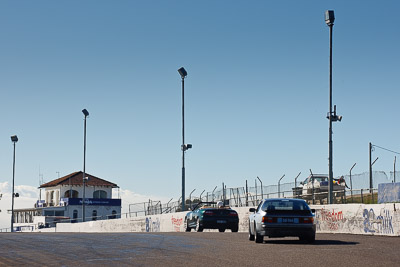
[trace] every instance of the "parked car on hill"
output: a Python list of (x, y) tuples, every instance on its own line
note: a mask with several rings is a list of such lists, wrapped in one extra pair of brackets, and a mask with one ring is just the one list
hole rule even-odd
[(278, 198), (274, 199), (265, 199), (259, 204), (257, 208), (250, 208), (249, 211), (253, 213), (249, 217), (249, 240), (254, 241), (257, 243), (262, 243), (264, 239), (264, 236), (273, 237), (281, 237), (294, 236), (299, 237), (300, 240), (306, 241), (311, 243), (315, 241), (316, 226), (314, 220), (314, 216), (315, 210), (310, 208), (304, 200), (300, 199), (291, 199)]
[(185, 215), (184, 225), (186, 232), (190, 232), (192, 228), (193, 229), (198, 232), (202, 232), (204, 228), (205, 229), (217, 229), (221, 232), (223, 232), (227, 229), (229, 229), (233, 232), (238, 232), (239, 224), (239, 220), (237, 212), (228, 206), (219, 205), (215, 202), (199, 202), (192, 210)]
[[(300, 186), (293, 188), (293, 196), (296, 198), (301, 198), (307, 200), (313, 200), (311, 199), (319, 200), (322, 205), (324, 199), (328, 198), (328, 188), (329, 180), (327, 175), (314, 174), (309, 176), (302, 182), (300, 182)], [(344, 197), (345, 187), (347, 187), (346, 182), (343, 176), (337, 179), (333, 179), (333, 190), (336, 197)]]

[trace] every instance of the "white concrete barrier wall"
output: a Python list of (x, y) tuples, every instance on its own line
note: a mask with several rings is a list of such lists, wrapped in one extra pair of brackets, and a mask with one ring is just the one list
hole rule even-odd
[(94, 221), (79, 223), (61, 223), (57, 224), (56, 231), (59, 232), (182, 232), (185, 230), (183, 225), (186, 212), (181, 212), (177, 213), (171, 213), (156, 215), (143, 216), (128, 218), (106, 220)]
[[(317, 233), (337, 233), (358, 234), (377, 235), (400, 236), (400, 204), (377, 204), (373, 205), (353, 204), (341, 204), (336, 205), (316, 205), (311, 207), (316, 209), (316, 215)], [(184, 232), (184, 219), (186, 212), (173, 213), (109, 220), (93, 221), (81, 223), (59, 223), (56, 228), (56, 232)], [(248, 225), (249, 207), (241, 207), (239, 208), (233, 208), (239, 213), (239, 232), (248, 232)]]
[(328, 205), (321, 206), (319, 205), (311, 206), (317, 210), (316, 212), (317, 233), (341, 233), (354, 234), (377, 235), (400, 236), (400, 203), (392, 203), (390, 204), (370, 204), (372, 205), (356, 204)]

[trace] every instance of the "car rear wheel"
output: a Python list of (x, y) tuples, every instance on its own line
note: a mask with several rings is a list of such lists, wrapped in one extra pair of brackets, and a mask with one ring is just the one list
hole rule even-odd
[(252, 234), (250, 222), (249, 224), (249, 239), (250, 241), (254, 241), (255, 239), (255, 238), (254, 234)]
[(300, 241), (303, 241), (309, 243), (314, 243), (315, 241), (315, 234), (310, 234), (312, 235), (301, 236), (299, 237)]
[(202, 232), (203, 230), (203, 228), (200, 224), (200, 219), (197, 219), (196, 224), (196, 232)]
[(191, 231), (191, 227), (190, 229), (188, 221), (186, 218), (185, 223), (185, 230), (186, 232), (190, 232)]
[(225, 229), (224, 228), (220, 228), (219, 230), (218, 228), (219, 232), (225, 232)]
[(233, 227), (231, 229), (232, 232), (238, 232), (238, 225), (237, 225)]
[(255, 243), (263, 243), (264, 238), (263, 237), (263, 236), (258, 234), (256, 229), (256, 225), (254, 225), (255, 241)]

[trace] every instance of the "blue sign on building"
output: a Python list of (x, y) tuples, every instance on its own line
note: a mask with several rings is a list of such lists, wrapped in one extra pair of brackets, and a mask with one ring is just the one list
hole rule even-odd
[[(89, 198), (85, 198), (85, 205), (89, 205), (106, 206), (121, 206), (121, 199), (99, 199)], [(82, 198), (68, 198), (66, 202), (69, 204), (67, 205), (82, 205)]]

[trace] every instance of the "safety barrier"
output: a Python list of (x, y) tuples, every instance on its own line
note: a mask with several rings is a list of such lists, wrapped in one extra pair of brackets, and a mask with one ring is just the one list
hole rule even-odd
[[(311, 207), (316, 209), (316, 214), (317, 233), (335, 233), (356, 234), (373, 235), (400, 236), (400, 204), (395, 204), (358, 204), (316, 205)], [(184, 220), (187, 212), (180, 212), (176, 213), (171, 213), (110, 220), (94, 221), (70, 224), (71, 223), (58, 223), (54, 231), (59, 232), (184, 232)], [(239, 213), (239, 232), (248, 232), (248, 225), (249, 207), (239, 207), (234, 209)]]

